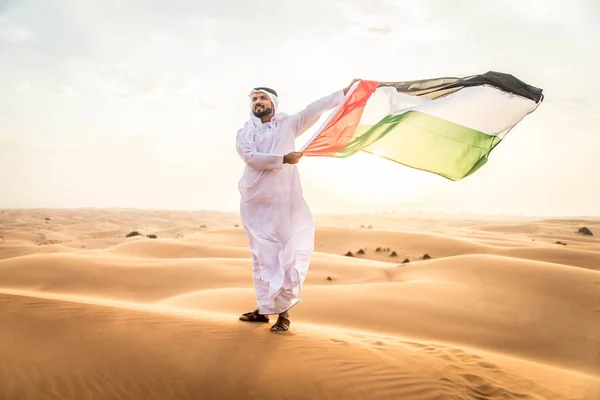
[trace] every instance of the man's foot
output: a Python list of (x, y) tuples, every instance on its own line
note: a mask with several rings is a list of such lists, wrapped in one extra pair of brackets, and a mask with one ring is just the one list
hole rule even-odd
[(265, 315), (259, 314), (258, 309), (251, 312), (249, 312), (242, 314), (243, 315), (239, 317), (239, 320), (249, 322), (262, 322), (266, 323), (269, 322), (269, 318)]
[(289, 329), (290, 321), (289, 319), (280, 315), (278, 318), (277, 322), (272, 326), (270, 330), (279, 332), (282, 331), (286, 331)]

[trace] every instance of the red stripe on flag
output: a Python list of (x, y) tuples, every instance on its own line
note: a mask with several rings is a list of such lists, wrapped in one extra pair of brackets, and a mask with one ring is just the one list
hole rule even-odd
[(364, 108), (367, 102), (380, 83), (377, 81), (367, 81), (361, 80), (352, 94), (350, 95), (324, 128), (313, 140), (302, 153), (307, 156), (332, 156), (340, 150), (344, 149), (351, 141), (362, 116)]

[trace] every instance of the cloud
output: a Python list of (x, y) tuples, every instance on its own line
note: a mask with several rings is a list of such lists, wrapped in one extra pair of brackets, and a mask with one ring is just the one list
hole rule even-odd
[(33, 85), (29, 82), (27, 81), (18, 81), (14, 86), (15, 91), (20, 94), (37, 95), (41, 94), (40, 93), (40, 88)]
[(219, 44), (220, 43), (215, 40), (209, 40), (201, 43), (201, 48), (204, 54), (209, 57), (213, 57), (216, 56), (219, 50)]
[(96, 96), (100, 95), (112, 97), (127, 97), (145, 94), (152, 92), (157, 87), (157, 83), (141, 76), (139, 72), (134, 69), (130, 69), (114, 67), (97, 67), (90, 63), (87, 68), (79, 67), (73, 76), (72, 80), (85, 91)]
[(379, 25), (381, 26), (376, 26), (369, 28), (369, 32), (385, 35), (392, 33), (392, 29), (388, 26)]
[(74, 100), (78, 98), (77, 94), (73, 87), (69, 86), (62, 86), (57, 89), (56, 90), (57, 95), (58, 94), (61, 99), (72, 100)]
[(31, 31), (23, 27), (13, 23), (4, 17), (0, 16), (0, 41), (9, 43), (16, 44), (23, 42), (32, 41), (34, 37)]
[[(63, 63), (64, 73), (70, 79), (54, 87), (55, 93), (60, 93), (65, 99), (71, 99), (75, 96), (81, 97), (82, 93), (86, 92), (86, 99), (92, 97), (97, 98), (112, 99), (117, 101), (142, 102), (168, 101), (170, 103), (186, 103), (212, 112), (217, 108), (215, 103), (221, 101), (220, 93), (212, 91), (208, 81), (200, 73), (193, 75), (185, 75), (173, 74), (163, 70), (155, 71), (150, 70), (132, 61), (122, 62), (115, 64), (103, 65), (96, 63), (93, 59), (81, 58), (72, 58)], [(207, 101), (207, 96), (211, 97)]]
[(202, 32), (209, 34), (215, 33), (219, 25), (219, 19), (211, 17), (197, 15), (195, 14), (190, 16), (187, 20), (187, 24), (190, 28), (199, 30)]
[(164, 83), (161, 79), (155, 78), (146, 72), (142, 72), (136, 68), (117, 68), (108, 68), (101, 71), (100, 76), (105, 79), (105, 83), (114, 88), (115, 92), (120, 96), (128, 97), (129, 96), (144, 95), (156, 93), (160, 90)]

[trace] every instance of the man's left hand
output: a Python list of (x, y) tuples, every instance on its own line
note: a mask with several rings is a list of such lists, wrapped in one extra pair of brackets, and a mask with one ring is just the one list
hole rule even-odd
[(353, 79), (351, 83), (345, 88), (344, 88), (343, 92), (345, 96), (349, 90), (355, 82), (360, 81), (360, 79)]

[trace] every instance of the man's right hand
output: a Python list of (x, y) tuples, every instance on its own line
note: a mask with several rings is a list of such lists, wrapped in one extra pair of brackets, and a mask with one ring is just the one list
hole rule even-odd
[(304, 155), (300, 152), (291, 152), (284, 156), (283, 161), (284, 164), (294, 164), (298, 163), (301, 158)]

